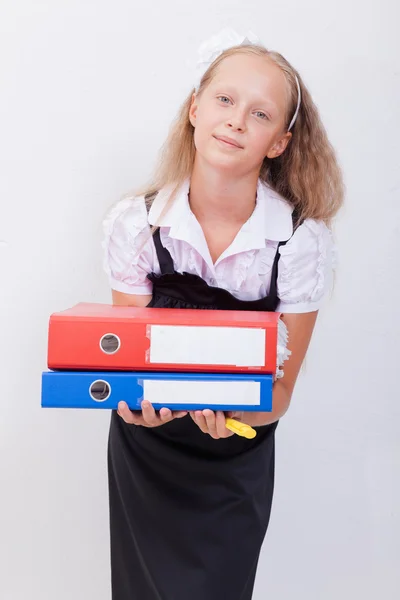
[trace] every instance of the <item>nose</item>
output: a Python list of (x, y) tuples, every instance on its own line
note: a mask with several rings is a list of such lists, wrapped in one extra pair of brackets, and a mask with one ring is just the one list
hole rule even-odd
[(239, 132), (243, 132), (246, 126), (245, 123), (245, 115), (243, 110), (238, 109), (231, 112), (228, 118), (227, 125), (229, 128)]

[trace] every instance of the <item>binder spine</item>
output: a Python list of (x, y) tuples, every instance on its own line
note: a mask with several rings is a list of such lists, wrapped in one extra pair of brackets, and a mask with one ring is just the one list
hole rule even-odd
[(272, 393), (273, 379), (272, 375), (214, 374), (163, 373), (141, 372), (49, 372), (42, 373), (42, 407), (59, 408), (116, 409), (120, 401), (125, 401), (132, 410), (140, 410), (142, 399), (150, 400), (156, 410), (165, 407), (174, 410), (193, 410), (209, 408), (215, 410), (263, 411), (267, 412), (272, 410)]
[(138, 322), (135, 318), (124, 322), (122, 318), (108, 319), (85, 317), (62, 319), (51, 318), (49, 327), (47, 367), (51, 370), (87, 371), (111, 371), (142, 370), (170, 372), (253, 373), (270, 373), (276, 370), (277, 350), (277, 338), (276, 323), (266, 322), (251, 326), (236, 327), (233, 315), (229, 317), (231, 321), (215, 323), (207, 320), (205, 315), (202, 323), (174, 322), (172, 313), (168, 323), (163, 315), (155, 322)]

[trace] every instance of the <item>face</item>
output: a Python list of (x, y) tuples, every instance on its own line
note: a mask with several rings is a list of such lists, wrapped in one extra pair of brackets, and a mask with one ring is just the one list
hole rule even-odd
[(193, 97), (189, 118), (195, 129), (194, 138), (197, 153), (205, 161), (215, 167), (223, 169), (233, 169), (236, 174), (247, 174), (255, 171), (259, 172), (265, 157), (272, 159), (283, 153), (291, 137), (291, 133), (285, 130), (285, 118), (289, 94), (288, 85), (281, 69), (266, 58), (255, 55), (237, 54), (227, 58), (220, 64), (214, 77), (201, 94)]

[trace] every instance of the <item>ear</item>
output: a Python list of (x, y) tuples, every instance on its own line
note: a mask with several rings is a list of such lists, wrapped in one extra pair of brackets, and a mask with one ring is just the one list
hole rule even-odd
[(197, 98), (195, 93), (193, 93), (191, 101), (191, 105), (189, 111), (189, 118), (190, 122), (194, 128), (196, 125), (196, 120), (198, 104), (197, 103)]
[(284, 152), (292, 137), (292, 132), (287, 132), (282, 136), (281, 136), (273, 146), (268, 151), (266, 156), (271, 159), (275, 158), (279, 156)]

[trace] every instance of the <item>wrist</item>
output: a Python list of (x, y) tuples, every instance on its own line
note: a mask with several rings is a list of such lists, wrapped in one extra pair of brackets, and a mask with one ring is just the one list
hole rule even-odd
[(289, 407), (291, 399), (291, 395), (281, 381), (277, 381), (274, 385), (273, 390), (272, 407), (272, 411), (268, 412), (248, 412), (244, 413), (242, 420), (249, 425), (255, 427), (269, 425), (279, 420), (285, 414)]

